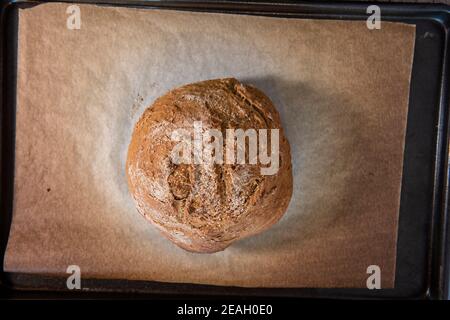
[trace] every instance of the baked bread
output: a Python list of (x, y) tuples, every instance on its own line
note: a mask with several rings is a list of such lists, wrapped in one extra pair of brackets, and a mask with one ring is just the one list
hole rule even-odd
[[(281, 127), (279, 114), (268, 97), (254, 87), (242, 84), (234, 78), (211, 80), (190, 84), (174, 89), (156, 100), (151, 107), (147, 108), (135, 126), (128, 151), (126, 166), (126, 172), (129, 188), (139, 212), (162, 232), (168, 238), (183, 249), (195, 252), (210, 253), (223, 250), (236, 240), (262, 232), (278, 221), (287, 209), (292, 193), (292, 173), (290, 147)], [(174, 133), (182, 129), (190, 134), (185, 139), (195, 139), (194, 123), (201, 124), (201, 134), (211, 129), (223, 134), (223, 161), (195, 162), (195, 148), (180, 161), (173, 161), (174, 150), (181, 140), (174, 140)], [(262, 173), (269, 165), (260, 159), (251, 162), (250, 139), (245, 140), (244, 150), (238, 150), (237, 140), (227, 140), (228, 129), (254, 129), (259, 133), (267, 132), (267, 155), (275, 149), (278, 168), (270, 174)], [(232, 157), (226, 159), (230, 147), (235, 149), (235, 159), (241, 151), (246, 157), (244, 162), (234, 162)], [(213, 159), (218, 159), (220, 154), (216, 149), (203, 151)], [(278, 131), (278, 151), (269, 133)], [(259, 135), (258, 148), (265, 147)], [(206, 142), (219, 141), (212, 138)]]

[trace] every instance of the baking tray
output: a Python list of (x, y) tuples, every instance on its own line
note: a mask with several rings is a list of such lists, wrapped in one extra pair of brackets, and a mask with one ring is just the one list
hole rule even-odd
[[(2, 2), (0, 17), (1, 54), (0, 58), (1, 86), (0, 100), (1, 104), (0, 119), (1, 123), (0, 246), (1, 263), (0, 276), (0, 289), (3, 297), (110, 297), (113, 291), (115, 297), (129, 297), (130, 292), (141, 297), (157, 297), (166, 296), (177, 297), (189, 295), (215, 297), (232, 296), (273, 297), (371, 298), (397, 298), (446, 299), (449, 295), (449, 239), (446, 234), (448, 229), (449, 175), (448, 157), (449, 119), (449, 45), (450, 7), (443, 5), (393, 4), (377, 4), (381, 9), (381, 21), (393, 21), (417, 25), (405, 147), (399, 222), (395, 288), (378, 290), (358, 289), (282, 288), (245, 288), (203, 285), (166, 283), (145, 281), (82, 279), (84, 288), (89, 288), (90, 293), (69, 291), (65, 287), (66, 278), (61, 278), (29, 274), (7, 273), (3, 271), (3, 261), (12, 217), (14, 170), (18, 8), (24, 8), (51, 1), (9, 1)], [(151, 9), (156, 8), (241, 14), (310, 19), (367, 20), (366, 10), (369, 3), (323, 2), (279, 2), (275, 3), (236, 1), (172, 1), (150, 0), (131, 1), (119, 0), (98, 1), (81, 0), (76, 2), (112, 6), (127, 6)]]

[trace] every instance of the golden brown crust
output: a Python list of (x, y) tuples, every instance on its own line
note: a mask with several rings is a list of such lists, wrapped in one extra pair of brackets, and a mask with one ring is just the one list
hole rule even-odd
[[(288, 206), (292, 193), (292, 175), (290, 147), (281, 127), (279, 115), (269, 98), (256, 88), (239, 83), (236, 79), (216, 79), (190, 84), (174, 89), (156, 100), (153, 105), (144, 112), (134, 129), (127, 156), (126, 171), (130, 191), (136, 203), (138, 211), (154, 224), (167, 237), (179, 246), (187, 250), (197, 252), (216, 252), (224, 249), (236, 240), (264, 231), (281, 218)], [(214, 164), (210, 165), (188, 164), (175, 165), (170, 158), (170, 153), (177, 142), (171, 141), (171, 134), (174, 130), (182, 128), (192, 131), (194, 121), (201, 121), (204, 129), (217, 129), (223, 132), (225, 143), (225, 128), (256, 129), (279, 129), (280, 168), (275, 175), (261, 175), (261, 164)]]

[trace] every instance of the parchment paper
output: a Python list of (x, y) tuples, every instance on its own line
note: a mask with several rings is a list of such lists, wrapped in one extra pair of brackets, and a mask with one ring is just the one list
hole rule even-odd
[[(394, 285), (397, 228), (406, 119), (415, 30), (411, 25), (383, 22), (381, 30), (368, 30), (365, 22), (309, 20), (103, 7), (81, 5), (81, 30), (69, 30), (66, 26), (66, 4), (47, 4), (19, 11), (18, 88), (14, 205), (13, 220), (4, 266), (6, 271), (65, 275), (67, 265), (80, 265), (82, 277), (154, 280), (159, 281), (261, 287), (366, 287), (368, 265), (380, 265), (382, 288)], [(294, 174), (294, 194), (288, 211), (280, 222), (264, 233), (234, 244), (223, 252), (214, 254), (196, 254), (183, 251), (164, 238), (137, 213), (127, 189), (124, 171), (126, 153), (133, 125), (145, 108), (156, 98), (175, 86), (206, 79), (232, 76), (265, 90), (279, 109), (292, 150)]]

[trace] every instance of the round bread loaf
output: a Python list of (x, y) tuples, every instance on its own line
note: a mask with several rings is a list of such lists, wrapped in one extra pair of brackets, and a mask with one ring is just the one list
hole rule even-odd
[[(168, 238), (180, 247), (189, 251), (209, 253), (223, 250), (236, 240), (262, 232), (278, 221), (287, 209), (292, 193), (292, 173), (290, 147), (281, 127), (279, 114), (268, 97), (256, 88), (239, 83), (235, 78), (211, 80), (190, 84), (174, 89), (156, 100), (143, 114), (135, 126), (129, 147), (126, 165), (126, 172), (129, 188), (139, 212), (150, 221)], [(239, 152), (238, 139), (230, 140), (229, 129), (241, 129), (245, 132), (256, 131), (258, 153), (262, 150), (273, 157), (270, 164), (260, 156), (256, 161), (250, 150), (250, 135), (245, 139), (244, 150), (240, 149), (245, 155), (245, 161), (236, 162)], [(223, 142), (222, 164), (219, 149), (202, 149), (205, 154), (218, 161), (204, 161), (195, 154), (195, 132), (203, 134), (212, 129), (223, 135), (223, 139), (203, 135), (203, 142)], [(181, 160), (174, 161), (174, 149), (181, 144), (185, 147), (191, 147)], [(180, 140), (174, 139), (174, 133), (181, 129), (189, 133)], [(262, 172), (274, 163), (279, 165), (268, 174)], [(278, 150), (273, 140), (272, 132), (278, 132)], [(267, 137), (266, 150), (261, 137), (266, 131)], [(227, 153), (230, 147), (235, 153)]]

